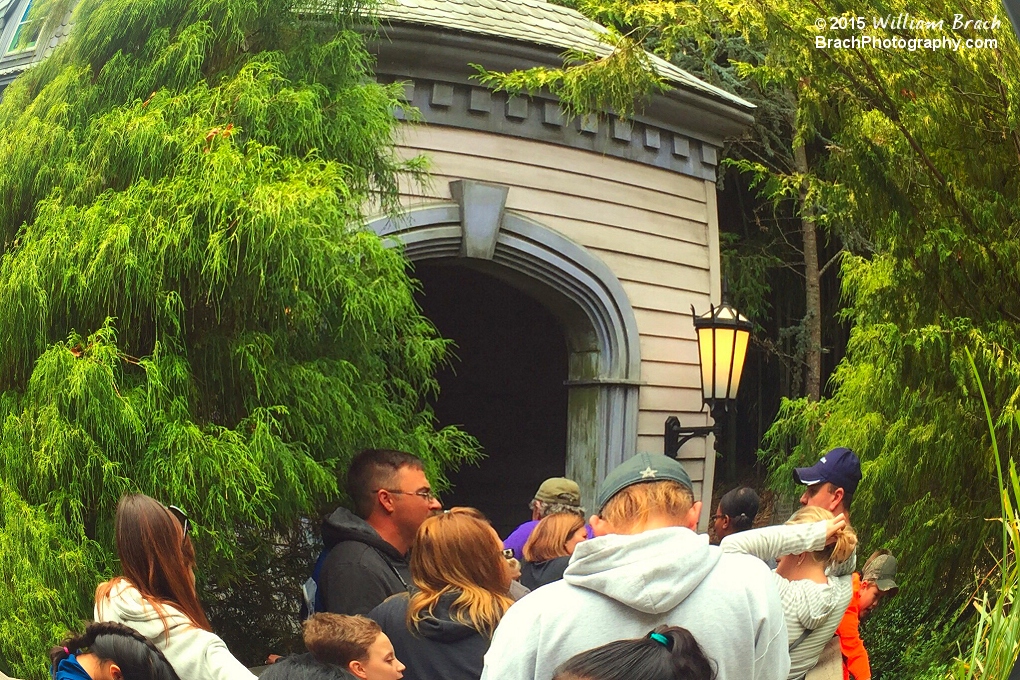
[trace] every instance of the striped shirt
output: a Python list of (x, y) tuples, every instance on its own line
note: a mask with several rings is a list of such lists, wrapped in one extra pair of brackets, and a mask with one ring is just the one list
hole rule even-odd
[[(852, 596), (852, 574), (855, 564), (855, 553), (850, 559), (829, 569), (827, 583), (819, 583), (804, 579), (791, 581), (773, 572), (773, 577), (780, 595), (791, 646), (806, 632), (811, 631), (790, 653), (791, 667), (787, 680), (801, 680), (815, 665), (826, 644), (831, 639), (845, 612)], [(794, 555), (824, 549), (826, 541), (826, 521), (806, 524), (771, 526), (730, 535), (721, 541), (722, 552), (751, 554), (763, 560), (774, 559), (784, 555)]]

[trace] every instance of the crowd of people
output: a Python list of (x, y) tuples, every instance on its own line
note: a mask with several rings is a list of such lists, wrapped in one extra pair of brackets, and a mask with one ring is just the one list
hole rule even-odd
[[(723, 494), (711, 519), (714, 538), (696, 531), (703, 510), (682, 463), (662, 455), (639, 453), (612, 470), (598, 487), (592, 515), (586, 520), (578, 484), (562, 477), (544, 481), (531, 503), (532, 518), (502, 541), (483, 514), (474, 508), (441, 509), (419, 459), (405, 452), (376, 449), (362, 451), (349, 466), (346, 489), (355, 509), (339, 508), (322, 522), (323, 548), (305, 590), (303, 637), (308, 653), (280, 658), (260, 672), (263, 680), (539, 680), (778, 680), (872, 678), (858, 622), (896, 590), (894, 556), (879, 550), (856, 572), (857, 539), (848, 512), (861, 475), (859, 459), (846, 448), (829, 451), (815, 466), (795, 469), (795, 480), (806, 487), (799, 510), (785, 524), (754, 528), (760, 499), (750, 487)], [(115, 535), (122, 573), (96, 589), (94, 622), (51, 651), (53, 680), (242, 680), (255, 677), (213, 631), (198, 598), (189, 518), (183, 511), (143, 495), (127, 495), (118, 504)]]

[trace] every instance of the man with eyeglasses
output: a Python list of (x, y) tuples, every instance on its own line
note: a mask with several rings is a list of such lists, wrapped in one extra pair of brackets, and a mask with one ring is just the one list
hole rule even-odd
[(348, 468), (347, 491), (355, 507), (356, 514), (343, 507), (338, 508), (324, 521), (322, 530), (325, 549), (316, 566), (314, 610), (349, 615), (364, 615), (391, 595), (406, 591), (411, 581), (407, 557), (417, 531), (426, 518), (443, 507), (432, 492), (420, 459), (408, 453), (383, 449), (367, 449), (356, 455)]

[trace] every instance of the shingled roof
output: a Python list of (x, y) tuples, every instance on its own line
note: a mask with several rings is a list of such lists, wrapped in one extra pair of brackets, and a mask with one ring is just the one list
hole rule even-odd
[[(612, 45), (600, 39), (608, 30), (575, 10), (539, 0), (382, 0), (377, 12), (384, 22), (425, 25), (555, 48), (562, 50), (581, 50), (603, 58), (613, 51)], [(658, 74), (673, 85), (703, 93), (746, 110), (754, 110), (754, 105), (730, 93), (702, 81), (674, 65), (650, 53), (650, 59)]]

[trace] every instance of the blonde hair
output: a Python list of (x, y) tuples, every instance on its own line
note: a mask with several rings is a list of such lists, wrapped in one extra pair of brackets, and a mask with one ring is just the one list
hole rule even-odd
[(598, 515), (618, 527), (627, 527), (636, 525), (646, 521), (653, 513), (675, 518), (679, 526), (693, 506), (694, 498), (692, 490), (681, 483), (671, 480), (638, 483), (626, 487), (611, 497)]
[(363, 616), (351, 616), (328, 613), (317, 613), (302, 623), (303, 640), (306, 647), (316, 660), (321, 663), (337, 665), (346, 668), (351, 661), (359, 660), (364, 661), (368, 655), (368, 650), (382, 632), (380, 626), (374, 621)]
[(575, 532), (584, 527), (584, 522), (583, 518), (574, 513), (557, 513), (545, 517), (536, 526), (523, 547), (523, 554), (525, 559), (530, 562), (544, 562), (555, 558), (569, 555), (566, 545)]
[(416, 630), (423, 617), (430, 614), (442, 596), (448, 593), (458, 593), (449, 611), (453, 619), (490, 637), (502, 617), (513, 602), (509, 595), (511, 577), (498, 536), (488, 524), (466, 512), (450, 512), (430, 517), (423, 522), (418, 531), (411, 554), (410, 567), (413, 581), (418, 590), (410, 598), (407, 614), (407, 626)]
[[(828, 545), (821, 550), (811, 553), (819, 561), (828, 564), (838, 564), (844, 562), (850, 558), (856, 548), (858, 541), (855, 530), (848, 523), (835, 534), (836, 542), (832, 545)], [(832, 520), (835, 516), (831, 511), (822, 508), (811, 506), (806, 506), (797, 511), (785, 524), (790, 525), (810, 523)]]

